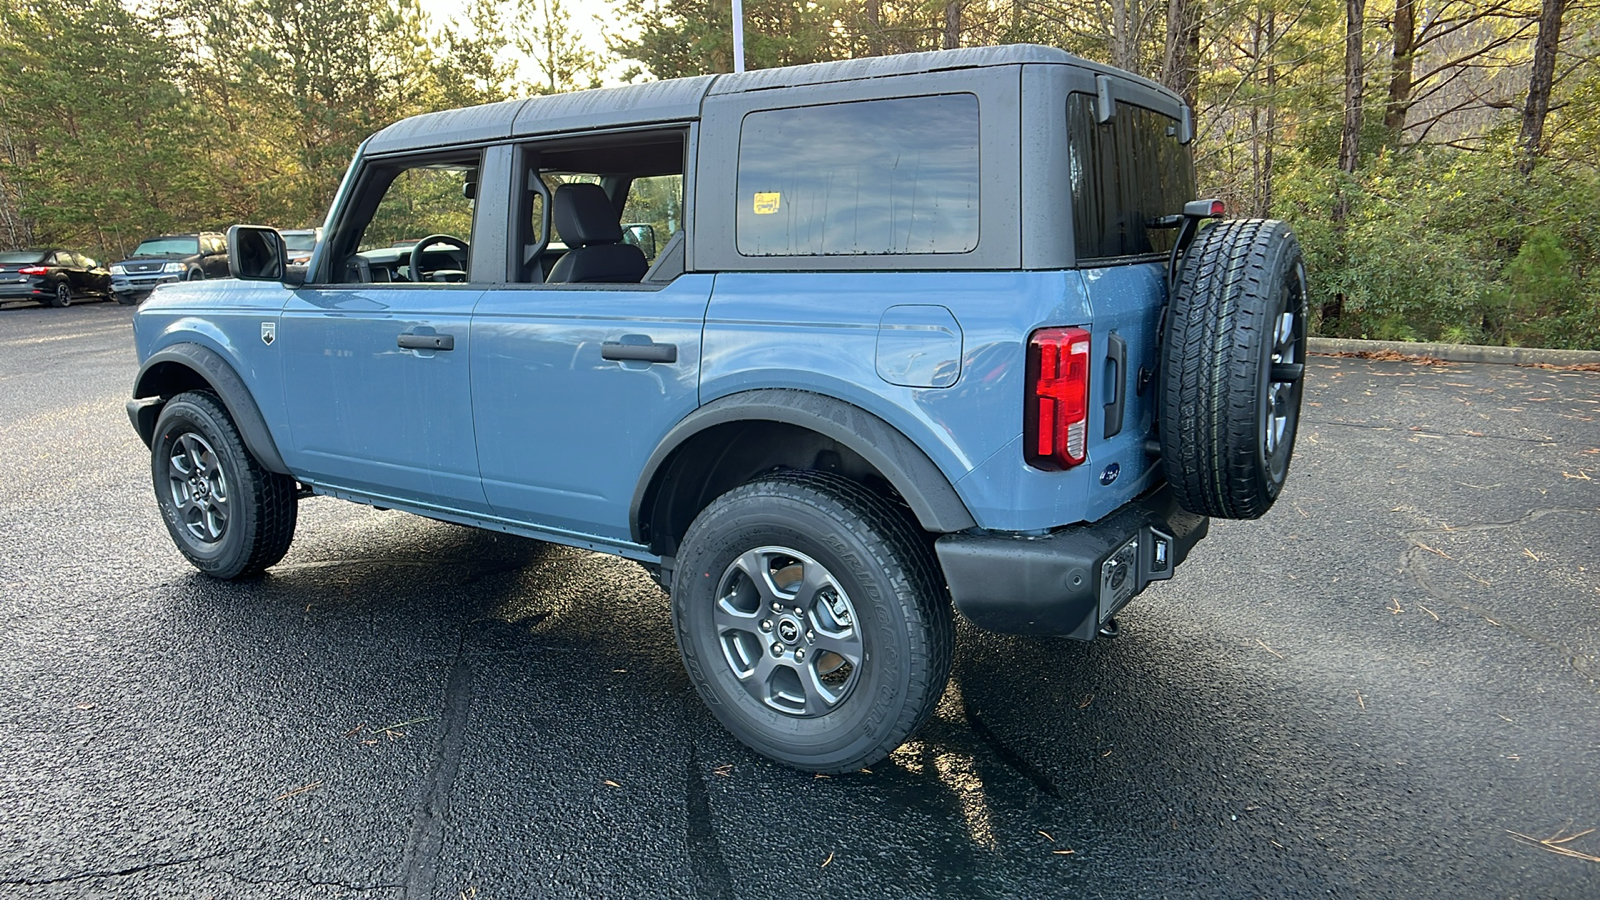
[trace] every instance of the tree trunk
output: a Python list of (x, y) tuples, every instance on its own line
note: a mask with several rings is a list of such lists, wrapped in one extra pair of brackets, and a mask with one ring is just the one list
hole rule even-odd
[(1542, 152), (1544, 123), (1548, 111), (1565, 4), (1565, 0), (1542, 0), (1538, 36), (1536, 40), (1528, 95), (1523, 114), (1519, 145), (1522, 156), (1519, 168), (1523, 175), (1530, 174)]
[(1273, 158), (1276, 136), (1276, 110), (1278, 103), (1277, 87), (1278, 77), (1274, 47), (1276, 43), (1276, 19), (1275, 10), (1268, 8), (1266, 26), (1268, 62), (1266, 68), (1267, 101), (1265, 145), (1263, 155), (1263, 186), (1261, 207), (1259, 213), (1260, 217), (1270, 217), (1273, 203)]
[(943, 49), (957, 49), (960, 45), (962, 0), (950, 0), (945, 4), (944, 25), (942, 43)]
[(1136, 63), (1129, 21), (1128, 0), (1111, 0), (1112, 13), (1111, 62), (1113, 66), (1129, 71), (1136, 71)]
[(1415, 41), (1415, 23), (1414, 0), (1397, 0), (1393, 23), (1393, 35), (1394, 43), (1388, 101), (1385, 111), (1384, 125), (1397, 142), (1404, 131), (1407, 113), (1409, 109), (1413, 84)]
[(1181, 95), (1192, 110), (1196, 107), (1198, 79), (1198, 62), (1200, 43), (1201, 0), (1168, 0), (1167, 11), (1166, 54), (1164, 73), (1166, 87)]
[(864, 10), (867, 33), (867, 46), (869, 54), (874, 56), (883, 55), (884, 51), (881, 14), (881, 0), (866, 0)]
[[(1352, 176), (1358, 167), (1360, 134), (1363, 118), (1364, 70), (1364, 0), (1346, 0), (1347, 22), (1345, 56), (1344, 120), (1342, 125), (1338, 164), (1341, 172)], [(1335, 294), (1321, 306), (1321, 335), (1335, 335), (1341, 322), (1345, 298), (1343, 294)], [(1342, 182), (1338, 188), (1333, 217), (1333, 227), (1342, 236), (1349, 212), (1349, 200)]]
[(1359, 158), (1359, 142), (1363, 116), (1364, 72), (1364, 12), (1365, 0), (1345, 0), (1347, 23), (1345, 47), (1345, 64), (1344, 119), (1340, 142), (1339, 167), (1343, 172), (1353, 174), (1356, 170)]

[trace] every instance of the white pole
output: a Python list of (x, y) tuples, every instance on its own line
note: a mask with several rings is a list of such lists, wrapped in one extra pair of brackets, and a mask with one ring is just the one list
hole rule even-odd
[(745, 72), (744, 37), (742, 14), (742, 0), (732, 0), (733, 31), (734, 49), (734, 72), (739, 73)]

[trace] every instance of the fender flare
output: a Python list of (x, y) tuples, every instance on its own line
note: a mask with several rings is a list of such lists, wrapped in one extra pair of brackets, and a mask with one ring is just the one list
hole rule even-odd
[(976, 526), (975, 520), (950, 480), (916, 444), (885, 420), (859, 407), (826, 395), (791, 389), (757, 389), (723, 397), (704, 405), (685, 417), (665, 436), (645, 464), (630, 505), (630, 529), (634, 539), (643, 543), (645, 507), (654, 504), (661, 475), (677, 449), (708, 428), (741, 421), (770, 421), (803, 427), (839, 443), (865, 459), (898, 491), (925, 530), (937, 533), (961, 532)]
[(264, 469), (278, 474), (292, 475), (283, 460), (265, 420), (242, 378), (223, 356), (210, 348), (190, 341), (171, 345), (153, 354), (143, 363), (135, 380), (133, 399), (128, 405), (130, 417), (146, 445), (151, 445), (159, 410), (168, 396), (162, 366), (175, 364), (195, 374), (219, 397), (236, 425), (247, 448)]

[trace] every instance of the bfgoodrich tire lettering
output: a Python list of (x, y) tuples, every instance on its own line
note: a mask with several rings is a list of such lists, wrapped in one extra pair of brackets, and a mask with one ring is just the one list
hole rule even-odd
[(675, 631), (689, 676), (713, 714), (738, 739), (765, 756), (794, 767), (817, 772), (846, 772), (877, 762), (912, 735), (929, 717), (947, 681), (953, 644), (952, 612), (934, 573), (932, 556), (901, 510), (851, 481), (820, 473), (790, 472), (769, 476), (725, 493), (700, 513), (685, 536), (675, 573), (671, 604)]
[(1203, 232), (1190, 248), (1172, 298), (1163, 341), (1160, 434), (1165, 474), (1181, 505), (1194, 512), (1221, 518), (1254, 519), (1269, 511), (1285, 483), (1297, 429), (1304, 373), (1306, 290), (1305, 264), (1297, 240), (1284, 222), (1272, 220), (1237, 220), (1220, 223)]
[(297, 517), (297, 500), (294, 479), (264, 470), (249, 453), (225, 408), (213, 394), (198, 391), (179, 394), (165, 405), (157, 421), (152, 446), (152, 477), (162, 517), (177, 548), (201, 571), (222, 579), (232, 579), (259, 572), (283, 558), (292, 540)]

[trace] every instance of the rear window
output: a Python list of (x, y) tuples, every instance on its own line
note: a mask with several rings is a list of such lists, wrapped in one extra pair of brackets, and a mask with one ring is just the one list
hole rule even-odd
[(184, 256), (197, 254), (200, 250), (197, 237), (169, 237), (146, 240), (138, 245), (131, 256), (162, 256), (171, 255)]
[(0, 264), (25, 264), (41, 262), (46, 254), (42, 251), (32, 250), (11, 251), (0, 252)]
[(749, 113), (743, 120), (740, 137), (736, 231), (737, 250), (743, 256), (808, 256), (969, 252), (978, 244), (979, 108), (975, 94), (957, 94), (867, 101)]
[(1177, 230), (1149, 228), (1152, 219), (1181, 213), (1184, 204), (1195, 197), (1194, 165), (1188, 148), (1178, 142), (1179, 122), (1165, 115), (1118, 101), (1112, 121), (1097, 124), (1092, 96), (1074, 93), (1069, 99), (1067, 113), (1076, 256), (1080, 259), (1127, 257), (1170, 251)]

